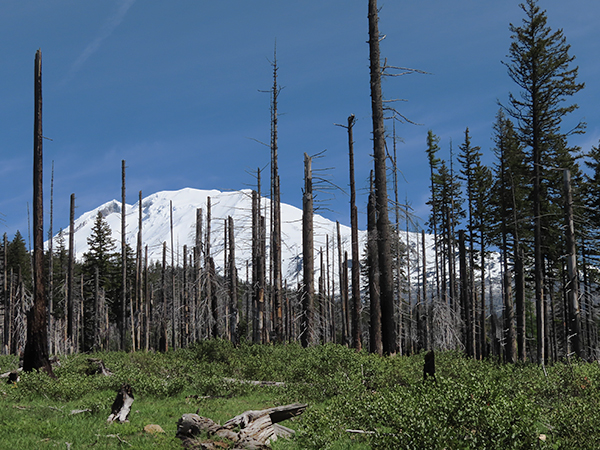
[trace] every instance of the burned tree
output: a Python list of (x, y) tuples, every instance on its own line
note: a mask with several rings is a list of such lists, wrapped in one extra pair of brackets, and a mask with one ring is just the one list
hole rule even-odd
[(392, 248), (392, 239), (388, 211), (388, 202), (386, 168), (385, 136), (382, 91), (381, 84), (381, 75), (377, 0), (369, 0), (368, 7), (369, 35), (370, 82), (372, 115), (375, 186), (375, 195), (377, 218), (377, 240), (379, 264), (379, 280), (382, 326), (382, 342), (383, 352), (393, 355), (396, 351), (396, 330), (394, 316), (394, 281), (391, 248)]
[(311, 158), (305, 153), (304, 157), (305, 177), (305, 187), (303, 197), (302, 243), (303, 251), (303, 267), (304, 281), (302, 297), (302, 307), (303, 305), (302, 318), (301, 341), (303, 348), (313, 344), (314, 338), (314, 253), (313, 230), (313, 203)]
[(48, 357), (47, 318), (46, 302), (43, 278), (43, 189), (42, 104), (41, 55), (39, 48), (35, 57), (35, 67), (34, 84), (35, 96), (33, 178), (33, 189), (34, 193), (33, 204), (34, 245), (33, 256), (33, 292), (34, 302), (32, 307), (27, 313), (27, 341), (24, 352), (23, 371), (31, 371), (35, 369), (44, 369), (49, 375), (54, 376)]

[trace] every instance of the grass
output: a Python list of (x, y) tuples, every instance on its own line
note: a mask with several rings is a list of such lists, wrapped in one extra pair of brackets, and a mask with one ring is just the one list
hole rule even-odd
[[(17, 385), (0, 384), (0, 441), (5, 449), (80, 448), (122, 448), (153, 449), (181, 448), (181, 442), (174, 437), (181, 414), (194, 412), (222, 423), (243, 411), (299, 402), (310, 404), (308, 410), (300, 417), (282, 424), (298, 431), (293, 441), (279, 440), (273, 445), (276, 450), (306, 449), (429, 448), (467, 449), (548, 448), (600, 448), (600, 365), (596, 363), (557, 364), (547, 368), (547, 377), (536, 364), (505, 365), (492, 361), (475, 361), (453, 352), (436, 354), (437, 383), (422, 383), (423, 356), (382, 358), (333, 345), (304, 349), (296, 345), (280, 346), (242, 345), (237, 349), (223, 341), (209, 341), (167, 354), (114, 352), (61, 357), (61, 366), (54, 369), (58, 379), (51, 379), (42, 373), (23, 374)], [(135, 399), (128, 424), (106, 424), (116, 392), (122, 383), (129, 383), (133, 388)], [(115, 375), (108, 377), (86, 375), (88, 357), (100, 358)], [(284, 381), (286, 387), (259, 387), (226, 380), (226, 379)], [(17, 368), (16, 357), (0, 356), (0, 367), (3, 372)], [(147, 424), (158, 424), (166, 433), (150, 434), (143, 430)], [(369, 433), (350, 434), (346, 429), (360, 429)], [(72, 416), (71, 410), (91, 410)]]

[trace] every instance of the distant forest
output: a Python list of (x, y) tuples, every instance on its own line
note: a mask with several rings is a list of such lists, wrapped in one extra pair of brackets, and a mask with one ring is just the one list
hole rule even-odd
[[(226, 268), (217, 275), (210, 248), (211, 218), (210, 203), (197, 211), (195, 246), (183, 248), (181, 262), (175, 265), (173, 242), (163, 244), (163, 261), (149, 262), (140, 222), (136, 249), (115, 238), (102, 215), (98, 213), (83, 261), (73, 259), (73, 211), (68, 243), (61, 232), (49, 249), (38, 250), (40, 239), (34, 236), (34, 252), (28, 251), (20, 231), (10, 241), (5, 233), (0, 252), (2, 292), (0, 332), (4, 354), (27, 354), (28, 340), (42, 339), (34, 353), (43, 356), (100, 350), (168, 350), (211, 338), (260, 343), (300, 342), (305, 346), (333, 342), (379, 354), (411, 354), (426, 350), (458, 350), (478, 359), (492, 356), (506, 362), (529, 361), (544, 364), (574, 356), (591, 361), (600, 357), (598, 337), (598, 257), (600, 253), (600, 146), (583, 149), (569, 145), (569, 135), (585, 132), (584, 122), (565, 131), (562, 121), (578, 107), (570, 98), (584, 88), (564, 33), (548, 26), (546, 13), (532, 0), (521, 5), (522, 17), (518, 25), (511, 24), (506, 68), (515, 88), (496, 115), (493, 134), (495, 160), (492, 166), (482, 164), (480, 148), (472, 143), (468, 127), (455, 155), (446, 161), (439, 158), (439, 139), (432, 129), (423, 137), (430, 170), (430, 213), (426, 225), (435, 242), (434, 261), (426, 261), (424, 232), (418, 245), (407, 245), (408, 214), (398, 200), (397, 175), (402, 159), (397, 157), (391, 123), (404, 117), (382, 97), (381, 78), (413, 70), (388, 65), (380, 52), (377, 1), (369, 0), (370, 77), (373, 129), (373, 167), (368, 205), (368, 243), (359, 249), (353, 159), (353, 115), (347, 119), (352, 239), (350, 255), (335, 236), (316, 257), (313, 241), (312, 159), (305, 154), (305, 185), (303, 191), (303, 279), (295, 286), (286, 285), (281, 268), (281, 224), (277, 138), (279, 86), (277, 60), (273, 60), (273, 85), (271, 92), (270, 224), (261, 213), (260, 179), (252, 200), (252, 258), (246, 267), (235, 267), (234, 219), (228, 218), (224, 236)], [(502, 283), (492, 283), (488, 272), (492, 251), (501, 256)], [(41, 159), (41, 96), (38, 127), (34, 133)], [(125, 213), (125, 164), (123, 160), (123, 230)], [(492, 290), (501, 292), (502, 304), (494, 304)], [(38, 359), (33, 368), (45, 366)]]

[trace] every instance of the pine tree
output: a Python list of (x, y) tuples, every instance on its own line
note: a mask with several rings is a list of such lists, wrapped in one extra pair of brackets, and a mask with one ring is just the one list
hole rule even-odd
[[(525, 345), (525, 301), (523, 263), (523, 250), (531, 239), (531, 232), (528, 223), (531, 212), (528, 206), (528, 197), (531, 190), (530, 174), (527, 164), (527, 157), (517, 135), (511, 120), (500, 110), (497, 115), (494, 127), (494, 139), (495, 145), (494, 152), (498, 160), (494, 168), (494, 184), (492, 188), (490, 211), (492, 216), (489, 222), (491, 226), (490, 230), (492, 243), (498, 246), (501, 250), (504, 272), (508, 273), (511, 267), (514, 274), (517, 331), (516, 332), (518, 360), (525, 361), (526, 356)], [(506, 297), (507, 292), (505, 288), (504, 293), (505, 316), (512, 312), (507, 310), (513, 302)], [(509, 328), (514, 324), (506, 319), (504, 327), (508, 335), (514, 335)]]
[(82, 270), (85, 279), (90, 281), (84, 285), (84, 311), (85, 315), (83, 337), (83, 348), (85, 352), (91, 350), (93, 345), (94, 325), (94, 319), (98, 311), (94, 311), (94, 282), (97, 272), (99, 286), (105, 293), (108, 306), (110, 319), (114, 321), (120, 314), (118, 298), (120, 294), (118, 276), (118, 266), (116, 250), (116, 245), (112, 237), (112, 232), (110, 227), (103, 217), (102, 213), (98, 212), (90, 235), (87, 239), (89, 251), (84, 254)]
[(10, 273), (11, 268), (16, 273), (18, 273), (20, 269), (22, 278), (28, 290), (30, 290), (32, 285), (31, 258), (29, 252), (27, 251), (26, 244), (23, 237), (17, 229), (12, 241), (8, 243), (7, 254), (7, 269)]
[[(511, 94), (509, 112), (518, 122), (518, 134), (521, 141), (531, 152), (533, 183), (532, 197), (534, 230), (534, 260), (537, 331), (537, 361), (543, 364), (546, 358), (545, 312), (544, 263), (542, 247), (542, 207), (545, 199), (542, 181), (546, 176), (546, 172), (543, 168), (545, 157), (554, 149), (561, 134), (560, 126), (564, 117), (577, 108), (576, 104), (565, 104), (566, 97), (572, 96), (585, 86), (577, 81), (578, 67), (570, 68), (574, 58), (568, 54), (570, 47), (566, 42), (562, 30), (552, 31), (548, 25), (546, 13), (539, 8), (536, 0), (528, 0), (525, 4), (520, 5), (525, 14), (525, 18), (520, 26), (510, 25), (512, 43), (509, 50), (509, 62), (505, 63), (510, 77), (519, 87), (520, 93), (518, 97)], [(581, 130), (581, 125), (575, 129)]]
[(432, 130), (429, 130), (427, 136), (427, 147), (426, 151), (430, 169), (430, 184), (431, 196), (429, 201), (427, 203), (431, 208), (430, 218), (428, 222), (429, 232), (433, 233), (435, 245), (434, 247), (435, 253), (436, 288), (436, 290), (438, 299), (440, 295), (439, 264), (438, 263), (439, 256), (438, 249), (438, 228), (437, 218), (439, 214), (438, 211), (438, 193), (436, 187), (436, 174), (441, 160), (436, 156), (439, 149), (439, 137), (433, 134)]

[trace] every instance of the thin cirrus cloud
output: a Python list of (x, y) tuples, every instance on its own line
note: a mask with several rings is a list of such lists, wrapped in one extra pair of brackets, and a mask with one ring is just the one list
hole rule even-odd
[(72, 80), (75, 75), (92, 55), (99, 49), (102, 44), (114, 31), (121, 23), (124, 19), (130, 7), (134, 4), (136, 0), (121, 0), (117, 10), (114, 15), (110, 17), (101, 29), (99, 33), (93, 41), (89, 44), (87, 46), (71, 66), (65, 78), (61, 84), (63, 85)]

